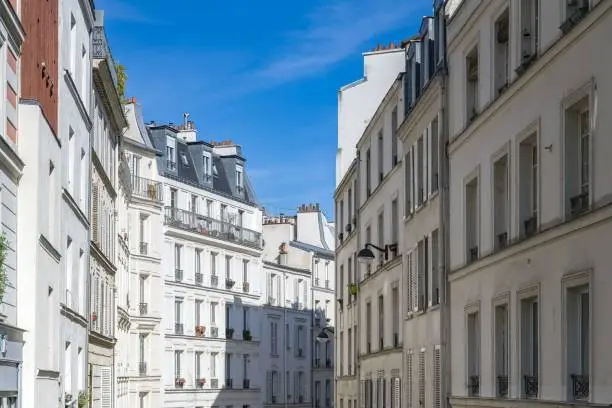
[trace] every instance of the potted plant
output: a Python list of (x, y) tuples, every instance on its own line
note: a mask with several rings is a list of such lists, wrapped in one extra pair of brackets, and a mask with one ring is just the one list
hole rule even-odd
[(182, 387), (184, 385), (185, 381), (185, 379), (180, 377), (177, 377), (175, 380), (175, 384), (178, 386)]
[(97, 321), (97, 312), (92, 312), (91, 319), (93, 322)]
[(87, 405), (89, 401), (89, 396), (87, 391), (80, 391), (78, 397), (78, 408), (85, 408)]
[(251, 341), (252, 339), (252, 335), (249, 329), (243, 331), (243, 339), (246, 341)]
[(151, 184), (149, 184), (147, 188), (147, 192), (150, 199), (155, 199), (157, 194), (156, 193), (156, 186)]
[(358, 284), (352, 283), (348, 285), (349, 287), (349, 294), (353, 296), (355, 296), (358, 294), (359, 290)]
[(199, 326), (196, 326), (195, 331), (197, 336), (204, 336), (205, 332), (205, 326), (201, 325), (197, 325)]
[(202, 388), (206, 383), (206, 379), (202, 378), (201, 378), (199, 380), (198, 378), (198, 383)]
[(232, 339), (233, 337), (234, 329), (232, 328), (227, 328), (226, 331), (226, 338), (228, 339)]

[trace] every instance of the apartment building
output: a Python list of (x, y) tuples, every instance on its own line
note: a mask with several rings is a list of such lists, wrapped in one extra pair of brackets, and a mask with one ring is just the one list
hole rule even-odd
[(261, 278), (261, 211), (256, 203), (253, 189), (248, 179), (241, 147), (229, 141), (216, 143), (197, 141), (195, 126), (186, 113), (184, 122), (181, 126), (148, 124), (148, 129), (155, 147), (163, 152), (156, 160), (164, 186), (164, 239), (162, 257), (162, 278), (164, 282), (164, 306), (162, 323), (165, 336), (164, 366), (162, 379), (165, 390), (164, 407), (182, 407), (186, 397), (196, 405), (234, 405), (245, 406), (261, 400), (259, 393), (264, 384), (262, 377), (255, 375), (260, 368), (259, 353), (261, 334), (261, 307), (264, 282)]
[[(333, 369), (334, 327), (333, 309), (334, 293), (334, 244), (335, 226), (329, 222), (317, 204), (304, 204), (299, 206), (296, 215), (268, 215), (264, 217), (263, 234), (265, 244), (263, 255), (266, 280), (266, 304), (264, 308), (264, 336), (269, 326), (270, 336), (262, 341), (262, 355), (272, 354), (265, 372), (269, 374), (264, 404), (282, 403), (292, 406), (330, 407), (333, 403), (334, 387)], [(279, 349), (271, 345), (269, 350), (263, 347), (277, 343), (281, 345)]]
[(18, 263), (17, 250), (19, 234), (18, 230), (19, 190), (20, 179), (23, 173), (24, 163), (19, 153), (18, 122), (18, 101), (20, 97), (20, 60), (25, 35), (20, 19), (20, 1), (4, 2), (0, 5), (0, 63), (4, 76), (0, 84), (0, 92), (5, 96), (4, 103), (0, 105), (0, 125), (2, 129), (0, 140), (0, 206), (2, 210), (0, 214), (0, 258), (2, 259), (0, 273), (0, 357), (0, 364), (3, 373), (0, 379), (0, 406), (15, 407), (20, 403), (21, 385), (20, 373), (23, 369), (22, 361), (24, 336), (23, 329), (19, 328), (21, 323), (18, 319)]
[[(366, 354), (366, 339), (358, 333), (365, 333), (366, 312), (358, 302), (359, 284), (367, 272), (357, 261), (357, 254), (365, 243), (372, 243), (372, 229), (378, 225), (378, 211), (382, 210), (381, 226), (386, 222), (388, 237), (384, 235), (385, 227), (381, 228), (384, 240), (391, 239), (391, 207), (386, 211), (371, 206), (364, 221), (360, 219), (361, 206), (367, 202), (372, 203), (377, 200), (369, 200), (373, 186), (378, 185), (380, 173), (384, 175), (396, 168), (401, 156), (399, 143), (392, 143), (399, 121), (399, 115), (403, 115), (403, 109), (400, 105), (395, 113), (387, 109), (390, 88), (394, 87), (397, 93), (396, 79), (405, 69), (405, 50), (403, 44), (392, 44), (364, 53), (364, 77), (340, 89), (338, 100), (338, 150), (336, 164), (336, 190), (334, 195), (336, 210), (336, 339), (336, 407), (357, 407), (361, 386), (362, 404), (365, 397), (365, 383), (361, 383), (358, 359), (361, 354)], [(382, 102), (385, 106), (384, 113), (378, 112), (377, 135), (364, 137), (366, 130), (374, 133), (372, 122)], [(356, 145), (365, 137), (369, 143), (372, 138), (372, 149), (362, 149)], [(401, 277), (401, 261), (398, 268), (388, 268)], [(376, 282), (376, 287), (387, 287), (385, 279)], [(393, 345), (392, 334), (384, 341)], [(368, 224), (370, 236), (366, 236), (366, 223)], [(365, 184), (370, 185), (370, 191), (366, 194)], [(394, 379), (399, 376), (398, 371), (393, 371)], [(374, 372), (374, 378), (378, 379), (379, 372)], [(385, 376), (391, 376), (391, 371), (387, 370)], [(402, 198), (400, 193), (396, 206)], [(399, 238), (400, 229), (395, 230)], [(386, 152), (386, 145), (392, 149)], [(372, 281), (367, 286), (373, 288)], [(388, 164), (384, 159), (388, 156)]]
[[(358, 327), (356, 344), (359, 349), (356, 375), (359, 382), (365, 407), (399, 407), (402, 372), (402, 349), (401, 310), (403, 266), (401, 248), (403, 231), (400, 231), (400, 212), (403, 204), (402, 187), (403, 175), (401, 158), (403, 150), (397, 132), (405, 111), (401, 103), (403, 92), (403, 74), (400, 74), (389, 89), (357, 144), (358, 160), (356, 165), (358, 194), (356, 201), (357, 208), (358, 252), (346, 260), (347, 276), (352, 266), (355, 280), (347, 278), (348, 286), (339, 288), (345, 299), (353, 298), (353, 306), (357, 307), (357, 316)], [(355, 346), (349, 334), (347, 338), (348, 349)]]
[[(141, 107), (133, 97), (124, 106), (128, 126), (121, 141), (123, 153), (128, 164), (131, 183), (131, 189), (126, 213), (121, 212), (118, 229), (120, 238), (127, 247), (129, 254), (129, 274), (119, 281), (117, 302), (123, 302), (124, 297), (129, 319), (127, 325), (120, 324), (116, 349), (117, 407), (163, 407), (163, 395), (162, 372), (165, 367), (164, 360), (159, 358), (164, 352), (164, 342), (161, 320), (165, 306), (162, 273), (163, 235), (163, 189), (157, 165), (157, 157), (162, 153), (154, 147), (143, 120)], [(118, 316), (124, 315), (118, 303)]]
[(406, 49), (406, 73), (403, 79), (405, 118), (398, 131), (398, 136), (403, 146), (403, 221), (395, 228), (403, 228), (404, 275), (402, 315), (403, 319), (404, 381), (402, 392), (404, 406), (440, 408), (444, 403), (442, 362), (446, 342), (443, 326), (446, 322), (444, 301), (445, 277), (443, 270), (444, 227), (446, 223), (442, 218), (444, 213), (445, 192), (441, 190), (441, 184), (445, 184), (444, 171), (446, 164), (443, 108), (445, 95), (444, 9), (440, 5), (434, 9), (434, 17), (423, 17), (418, 35), (409, 42)]
[[(117, 90), (117, 81), (114, 63), (104, 28), (104, 12), (96, 10), (92, 37), (92, 58), (93, 118), (91, 156), (91, 217), (89, 281), (90, 325), (88, 348), (88, 360), (90, 384), (90, 398), (92, 407), (109, 407), (116, 400), (114, 363), (116, 336), (117, 318), (116, 278), (122, 278), (118, 271), (119, 245), (117, 226), (119, 190), (127, 191), (130, 185), (130, 178), (119, 178), (119, 145), (122, 132), (127, 123)], [(123, 252), (124, 263), (128, 259)]]
[(604, 317), (611, 308), (608, 238), (612, 232), (610, 205), (609, 160), (611, 118), (606, 114), (612, 97), (611, 54), (603, 52), (612, 32), (612, 2), (606, 0), (547, 2), (532, 0), (490, 1), (465, 0), (457, 7), (453, 6), (447, 28), (449, 75), (450, 246), (450, 266), (452, 358), (452, 406), (506, 406), (508, 399), (522, 400), (534, 407), (552, 403), (567, 404), (608, 403), (612, 397), (609, 375), (610, 355), (601, 351), (611, 342)]

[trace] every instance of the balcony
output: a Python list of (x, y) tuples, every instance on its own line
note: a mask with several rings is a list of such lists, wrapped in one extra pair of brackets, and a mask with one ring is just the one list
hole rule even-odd
[(235, 283), (235, 281), (233, 279), (229, 278), (227, 278), (225, 283), (226, 289), (230, 290), (234, 287)]
[(148, 315), (148, 303), (140, 303), (139, 306), (139, 310), (140, 316), (144, 316)]
[(176, 169), (176, 162), (168, 160), (167, 161), (167, 169), (171, 171), (175, 171)]
[(538, 377), (534, 376), (526, 375), (524, 377), (524, 394), (526, 398), (537, 398), (538, 394)]
[(234, 329), (232, 328), (227, 328), (226, 331), (226, 339), (233, 339)]
[(479, 376), (477, 375), (472, 375), (469, 377), (468, 388), (468, 395), (471, 397), (476, 397), (480, 395), (480, 391)]
[(250, 380), (248, 379), (244, 379), (243, 382), (243, 389), (250, 389)]
[(162, 184), (156, 181), (134, 175), (132, 175), (131, 178), (132, 190), (132, 194), (137, 197), (158, 202), (163, 202), (163, 191)]
[(183, 280), (183, 270), (181, 269), (175, 269), (175, 281), (180, 282)]
[(116, 74), (114, 61), (112, 55), (106, 35), (103, 26), (98, 26), (93, 28), (92, 43), (92, 55), (94, 59), (106, 59), (112, 79), (115, 85), (118, 83)]
[(139, 362), (139, 375), (142, 376), (146, 376), (147, 374), (147, 363), (145, 362)]
[(148, 243), (146, 242), (140, 242), (139, 249), (139, 251), (140, 255), (148, 255)]
[(497, 378), (497, 396), (500, 398), (507, 398), (508, 396), (508, 389), (509, 381), (508, 376), (504, 375), (499, 375)]
[(250, 291), (250, 283), (248, 282), (243, 282), (242, 287), (242, 291), (245, 293), (249, 293)]
[(184, 330), (183, 325), (182, 323), (175, 323), (175, 331), (174, 329), (175, 334), (179, 335), (183, 335), (184, 334)]
[(572, 388), (572, 396), (574, 400), (588, 400), (589, 396), (589, 375), (579, 375), (571, 374)]
[(195, 273), (195, 283), (198, 285), (202, 285), (203, 281), (203, 274), (201, 273)]
[(165, 224), (174, 227), (195, 233), (208, 236), (242, 245), (260, 249), (261, 247), (261, 233), (223, 221), (217, 220), (203, 215), (188, 211), (169, 207), (165, 207)]

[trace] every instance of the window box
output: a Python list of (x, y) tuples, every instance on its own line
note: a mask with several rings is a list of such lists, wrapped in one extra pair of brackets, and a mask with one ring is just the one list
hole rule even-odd
[(202, 378), (201, 378), (197, 380), (197, 384), (199, 388), (203, 388), (204, 387), (206, 383), (206, 379)]
[(228, 289), (232, 289), (235, 284), (235, 281), (229, 278), (227, 279), (226, 280), (226, 288)]
[(243, 336), (243, 340), (247, 341), (251, 341), (253, 339), (250, 330), (246, 329), (248, 330), (244, 330), (242, 336)]
[(197, 336), (201, 337), (205, 335), (205, 326), (201, 325), (199, 325), (195, 327), (195, 331), (196, 335)]
[(183, 387), (185, 383), (185, 379), (180, 377), (176, 377), (175, 380), (175, 384), (176, 388), (183, 388)]

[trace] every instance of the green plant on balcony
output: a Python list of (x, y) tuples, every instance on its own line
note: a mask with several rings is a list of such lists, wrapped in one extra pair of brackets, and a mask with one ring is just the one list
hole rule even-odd
[(250, 330), (247, 329), (243, 331), (243, 339), (246, 341), (251, 341), (252, 339), (252, 335), (250, 331)]
[(125, 66), (119, 63), (115, 63), (115, 69), (117, 80), (117, 91), (118, 95), (122, 101), (125, 100), (125, 96), (126, 84), (128, 78)]
[(358, 284), (352, 283), (348, 285), (349, 294), (353, 296), (355, 296), (358, 294), (359, 290)]
[(0, 303), (1, 303), (5, 294), (6, 288), (8, 281), (8, 279), (5, 266), (6, 262), (6, 257), (8, 249), (8, 242), (6, 237), (3, 233), (0, 237)]
[(78, 397), (78, 408), (82, 408), (86, 407), (89, 401), (89, 395), (87, 391), (80, 391)]

